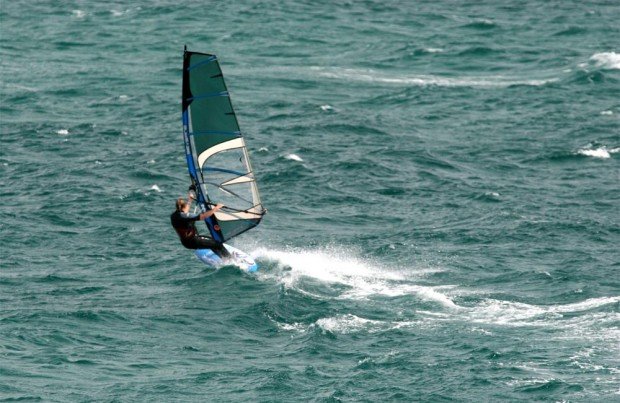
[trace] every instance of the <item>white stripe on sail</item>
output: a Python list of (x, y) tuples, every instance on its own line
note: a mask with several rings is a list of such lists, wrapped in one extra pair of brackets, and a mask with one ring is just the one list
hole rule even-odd
[(232, 149), (241, 148), (245, 147), (243, 138), (237, 138), (221, 143), (202, 152), (198, 157), (198, 165), (201, 169), (205, 161), (213, 155), (220, 152)]
[[(260, 205), (261, 203), (260, 197), (259, 195), (257, 186), (255, 181), (249, 186), (251, 186), (251, 190), (252, 194), (253, 202), (254, 205)], [(243, 148), (243, 152), (245, 157), (245, 161), (247, 168), (248, 172), (253, 172), (251, 165), (247, 148)]]
[(221, 186), (226, 186), (230, 185), (243, 183), (250, 182), (254, 181), (254, 178), (247, 176), (241, 176), (225, 182), (220, 185)]
[(232, 213), (219, 211), (214, 214), (218, 221), (227, 221), (240, 220), (244, 219), (247, 220), (252, 219), (256, 219), (260, 218), (261, 214), (257, 212), (255, 213), (251, 212), (255, 209), (249, 209), (248, 212), (236, 212)]

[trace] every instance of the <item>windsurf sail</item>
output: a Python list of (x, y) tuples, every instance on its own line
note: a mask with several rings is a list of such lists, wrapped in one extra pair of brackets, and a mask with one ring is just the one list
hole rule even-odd
[(188, 51), (185, 47), (183, 65), (182, 110), (183, 132), (188, 169), (192, 183), (196, 188), (197, 201), (203, 211), (207, 211), (220, 202), (226, 206), (204, 221), (212, 238), (219, 242), (224, 242), (258, 225), (265, 213), (260, 197), (244, 140), (237, 120), (217, 57), (214, 55)]

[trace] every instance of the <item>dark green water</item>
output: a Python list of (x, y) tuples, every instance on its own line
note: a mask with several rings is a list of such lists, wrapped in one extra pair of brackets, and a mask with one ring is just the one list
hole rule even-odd
[[(620, 399), (620, 7), (617, 1), (511, 2), (348, 2), (320, 3), (283, 1), (215, 3), (164, 1), (127, 3), (84, 1), (63, 2), (2, 2), (0, 6), (0, 172), (0, 263), (0, 399), (32, 401), (615, 401)], [(182, 50), (185, 43), (192, 50), (218, 54), (248, 146), (268, 215), (260, 226), (237, 239), (234, 245), (253, 254), (262, 266), (258, 275), (247, 275), (232, 266), (210, 271), (180, 245), (168, 221), (175, 199), (187, 190), (180, 111)]]

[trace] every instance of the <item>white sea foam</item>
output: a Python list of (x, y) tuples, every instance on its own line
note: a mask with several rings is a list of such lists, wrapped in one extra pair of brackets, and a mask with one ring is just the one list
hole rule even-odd
[(325, 250), (303, 250), (283, 251), (260, 249), (253, 253), (254, 257), (278, 262), (282, 266), (291, 269), (277, 274), (277, 280), (289, 288), (294, 288), (301, 292), (305, 292), (300, 285), (303, 279), (312, 279), (326, 284), (339, 285), (346, 287), (332, 298), (361, 300), (378, 295), (392, 297), (408, 295), (413, 295), (423, 300), (437, 303), (445, 307), (458, 308), (450, 298), (433, 287), (412, 284), (412, 280), (400, 272), (381, 267), (371, 262), (357, 258), (354, 253), (347, 251)]
[(445, 77), (433, 75), (388, 75), (384, 73), (373, 70), (338, 68), (314, 68), (318, 75), (322, 77), (341, 80), (369, 82), (368, 83), (416, 86), (464, 87), (498, 88), (516, 85), (541, 86), (549, 83), (558, 81), (559, 78), (534, 79), (500, 76), (501, 75), (491, 76), (451, 77)]
[(494, 26), (495, 24), (492, 20), (484, 18), (480, 19), (477, 19), (477, 20), (473, 22), (481, 25)]
[(600, 53), (597, 53), (590, 57), (590, 61), (593, 61), (597, 67), (604, 69), (616, 69), (614, 70), (620, 69), (620, 54), (613, 52), (604, 52)]
[[(481, 291), (463, 289), (455, 285), (430, 286), (415, 284), (413, 280), (420, 277), (414, 269), (406, 271), (384, 267), (368, 259), (359, 258), (357, 253), (341, 248), (326, 248), (318, 250), (295, 249), (283, 251), (262, 248), (254, 250), (252, 255), (259, 260), (275, 263), (276, 267), (258, 273), (258, 279), (278, 282), (286, 288), (319, 300), (349, 300), (356, 301), (375, 300), (379, 296), (387, 297), (412, 296), (432, 305), (422, 305), (414, 300), (410, 302), (415, 311), (415, 317), (408, 316), (406, 309), (396, 313), (398, 319), (381, 320), (365, 318), (354, 310), (336, 315), (322, 318), (311, 324), (296, 323), (290, 324), (275, 323), (284, 331), (304, 332), (313, 327), (317, 327), (325, 331), (343, 334), (357, 332), (380, 332), (404, 328), (436, 326), (442, 323), (454, 321), (471, 323), (472, 331), (492, 336), (493, 330), (487, 326), (522, 327), (541, 327), (559, 330), (553, 338), (572, 340), (586, 339), (599, 341), (605, 345), (617, 343), (620, 338), (620, 330), (613, 325), (620, 319), (620, 314), (609, 309), (620, 302), (620, 296), (598, 297), (567, 304), (539, 305), (487, 298), (473, 306), (459, 306), (449, 296), (468, 295), (481, 295)], [(396, 306), (402, 306), (402, 299)]]
[(609, 110), (603, 110), (605, 111), (601, 111), (600, 114), (605, 116), (609, 116), (613, 115), (613, 111)]
[(321, 110), (326, 111), (326, 112), (333, 111), (334, 109), (331, 105), (325, 104), (320, 106)]
[[(380, 272), (362, 260), (352, 257), (345, 251), (311, 250), (293, 250), (287, 251), (259, 249), (253, 252), (253, 256), (278, 262), (283, 266), (291, 269), (280, 279), (286, 286), (291, 287), (295, 286), (301, 277), (312, 278), (327, 283), (352, 284), (356, 278), (374, 278)], [(403, 277), (396, 273), (387, 272), (382, 274), (383, 279), (390, 279), (399, 280)]]
[(556, 380), (556, 378), (551, 377), (549, 378), (539, 378), (521, 379), (517, 379), (511, 380), (506, 382), (506, 385), (513, 387), (540, 386), (547, 384)]
[[(509, 326), (546, 326), (559, 325), (565, 314), (581, 312), (598, 308), (620, 302), (620, 297), (603, 297), (590, 299), (577, 303), (563, 305), (541, 306), (527, 304), (523, 303), (490, 299), (486, 300), (474, 308), (470, 308), (467, 315), (472, 322), (477, 323), (499, 324)], [(605, 312), (602, 316), (596, 314), (581, 316), (564, 321), (564, 325), (572, 328), (578, 326), (590, 324), (596, 321), (600, 321), (607, 316)]]
[(24, 92), (38, 92), (38, 89), (34, 87), (31, 87), (15, 83), (4, 82), (0, 82), (0, 86), (1, 85), (7, 88), (14, 89)]
[[(324, 78), (332, 80), (367, 83), (376, 85), (405, 86), (413, 86), (466, 87), (489, 88), (502, 88), (519, 85), (532, 86), (543, 86), (547, 84), (560, 81), (561, 77), (558, 77), (555, 71), (540, 73), (535, 77), (521, 74), (508, 76), (502, 75), (475, 75), (452, 77), (428, 74), (412, 74), (408, 72), (390, 72), (371, 69), (315, 66), (301, 67), (281, 66), (270, 69), (262, 74), (286, 73), (290, 77), (299, 77), (310, 79)], [(442, 49), (430, 48), (425, 51), (436, 53), (443, 51)], [(247, 71), (247, 74), (256, 74), (255, 70)], [(246, 72), (237, 71), (241, 74)]]
[(153, 185), (152, 185), (150, 189), (157, 192), (162, 192), (162, 190), (155, 184)]
[(605, 159), (612, 157), (610, 155), (609, 149), (608, 151), (606, 147), (599, 147), (601, 148), (593, 149), (581, 149), (577, 151), (578, 154), (591, 157)]
[(294, 331), (298, 332), (303, 333), (306, 331), (306, 326), (302, 323), (296, 322), (291, 324), (276, 322), (278, 321), (274, 321), (278, 327), (282, 330), (287, 331)]
[(125, 10), (119, 10), (113, 9), (109, 11), (114, 17), (118, 17), (122, 16), (126, 14), (130, 11), (129, 9)]
[(586, 347), (577, 351), (570, 357), (571, 365), (580, 368), (581, 370), (597, 372), (605, 371), (611, 374), (620, 374), (620, 368), (613, 366), (608, 366), (599, 364), (591, 361), (594, 360), (600, 362), (596, 357), (603, 356), (609, 356), (610, 352), (606, 347), (599, 345), (594, 345), (596, 346)]
[(60, 135), (68, 135), (69, 133), (70, 132), (66, 129), (61, 129), (56, 132), (56, 133)]
[(598, 308), (607, 305), (614, 304), (620, 302), (620, 296), (616, 297), (608, 297), (592, 298), (581, 302), (563, 305), (552, 306), (547, 309), (551, 312), (568, 313), (585, 311)]
[(86, 13), (82, 10), (81, 10), (75, 9), (77, 10), (72, 10), (72, 15), (77, 18), (81, 19), (85, 17), (86, 15)]
[[(428, 326), (433, 320), (411, 321), (389, 321), (373, 320), (357, 316), (353, 314), (345, 314), (332, 317), (322, 318), (316, 321), (312, 326), (317, 326), (321, 329), (333, 333), (346, 334), (358, 332), (364, 332), (373, 333), (413, 327), (419, 328)], [(300, 331), (299, 327), (290, 329)]]
[[(441, 273), (445, 272), (446, 270), (442, 268), (436, 267), (429, 267), (425, 268), (418, 268), (414, 271), (407, 273), (412, 277), (427, 277), (434, 274)], [(453, 288), (456, 286), (452, 285), (445, 285), (436, 287), (438, 289), (443, 289)]]
[(383, 327), (384, 322), (366, 319), (350, 314), (327, 318), (324, 318), (317, 320), (316, 325), (324, 330), (335, 333), (345, 334), (373, 327)]
[(534, 324), (529, 321), (535, 317), (545, 313), (545, 309), (535, 306), (522, 303), (490, 299), (485, 301), (481, 304), (470, 311), (470, 320), (475, 323), (484, 323), (505, 325), (514, 326), (521, 326), (525, 324)]
[(301, 162), (303, 162), (303, 159), (296, 154), (288, 154), (283, 157), (286, 158), (286, 159)]

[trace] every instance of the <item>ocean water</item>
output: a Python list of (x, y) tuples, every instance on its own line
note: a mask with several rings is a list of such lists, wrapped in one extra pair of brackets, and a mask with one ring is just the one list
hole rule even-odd
[[(59, 1), (55, 2), (3, 1), (0, 5), (0, 200), (0, 400), (45, 401), (547, 401), (604, 402), (620, 401), (620, 4), (616, 1), (451, 1), (393, 2), (367, 1), (133, 2)], [(185, 44), (192, 50), (218, 54), (245, 137), (268, 214), (261, 225), (232, 242), (256, 258), (262, 270), (251, 276), (233, 267), (209, 270), (180, 245), (168, 221), (176, 198), (187, 190), (180, 108), (182, 52)]]

